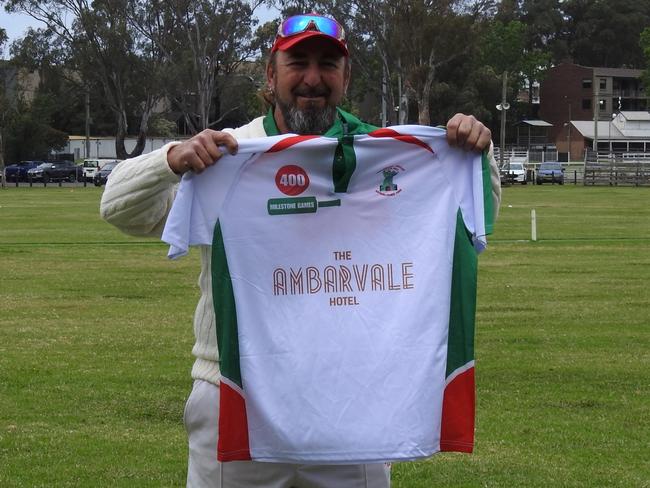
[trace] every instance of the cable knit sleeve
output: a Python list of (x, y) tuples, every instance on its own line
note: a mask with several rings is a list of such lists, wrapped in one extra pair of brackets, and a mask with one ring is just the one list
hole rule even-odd
[[(129, 235), (160, 237), (175, 196), (180, 177), (171, 170), (167, 162), (168, 149), (181, 142), (171, 142), (160, 149), (122, 162), (111, 173), (101, 200), (100, 214), (103, 219)], [(266, 136), (262, 116), (237, 129), (222, 129), (234, 136), (237, 140)]]
[(172, 204), (180, 178), (170, 169), (166, 158), (168, 150), (179, 142), (172, 142), (155, 151), (124, 161), (115, 168), (109, 178), (101, 200), (100, 209), (100, 214), (103, 219), (128, 234), (140, 236), (161, 236), (165, 221)]
[(491, 142), (490, 148), (488, 153), (488, 157), (490, 165), (490, 171), (492, 192), (493, 206), (493, 216), (495, 222), (498, 216), (500, 206), (501, 198), (501, 192), (500, 175), (498, 167), (496, 160), (494, 156), (494, 147)]

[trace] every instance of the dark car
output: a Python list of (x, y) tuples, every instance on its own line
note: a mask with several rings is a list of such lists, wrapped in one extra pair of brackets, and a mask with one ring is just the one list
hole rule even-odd
[(27, 181), (27, 174), (29, 170), (35, 168), (39, 165), (43, 163), (42, 161), (21, 161), (21, 162), (9, 165), (5, 169), (5, 173), (6, 181), (12, 181), (10, 182), (21, 181)]
[(540, 185), (545, 182), (559, 183), (560, 185), (564, 184), (564, 169), (560, 162), (545, 162), (540, 164), (537, 170), (536, 181), (537, 184)]
[(33, 181), (41, 181), (45, 182), (54, 181), (81, 181), (83, 174), (83, 168), (70, 161), (50, 161), (42, 164), (28, 171), (28, 177)]
[(93, 178), (94, 184), (96, 186), (101, 186), (107, 182), (108, 177), (114, 168), (118, 165), (120, 161), (112, 161), (103, 165), (95, 174)]

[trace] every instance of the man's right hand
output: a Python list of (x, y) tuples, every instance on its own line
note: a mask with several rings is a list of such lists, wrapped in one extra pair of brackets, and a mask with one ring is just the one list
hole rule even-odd
[(167, 160), (168, 164), (174, 173), (181, 175), (188, 171), (193, 171), (199, 174), (208, 167), (216, 163), (223, 155), (218, 146), (225, 146), (230, 154), (236, 154), (238, 147), (237, 142), (231, 134), (225, 132), (206, 129), (191, 138), (170, 148), (167, 154)]

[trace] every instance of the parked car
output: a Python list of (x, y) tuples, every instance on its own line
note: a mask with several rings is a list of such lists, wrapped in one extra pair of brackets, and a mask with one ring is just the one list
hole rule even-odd
[(560, 185), (564, 184), (564, 168), (560, 162), (545, 162), (540, 164), (537, 170), (536, 181), (537, 184), (540, 185), (545, 182), (550, 182), (559, 183)]
[(28, 171), (28, 178), (30, 178), (34, 181), (41, 181), (45, 182), (54, 181), (81, 181), (83, 174), (83, 168), (70, 161), (52, 161), (43, 163), (36, 167)]
[(27, 175), (29, 170), (37, 167), (38, 165), (44, 163), (41, 161), (21, 161), (21, 162), (9, 165), (5, 169), (5, 173), (6, 181), (27, 181)]
[(106, 184), (108, 177), (112, 171), (121, 161), (110, 161), (102, 166), (100, 170), (95, 173), (93, 181), (95, 186), (100, 186)]
[(526, 175), (526, 171), (524, 167), (523, 163), (517, 162), (511, 162), (509, 165), (509, 169), (507, 176), (510, 182), (518, 182), (522, 184), (526, 184), (527, 182)]
[(89, 182), (93, 182), (95, 174), (106, 164), (115, 161), (112, 159), (84, 159), (82, 164), (83, 168), (83, 178)]

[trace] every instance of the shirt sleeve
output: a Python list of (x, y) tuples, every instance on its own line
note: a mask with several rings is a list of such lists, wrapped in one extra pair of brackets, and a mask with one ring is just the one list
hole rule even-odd
[(162, 236), (162, 240), (170, 245), (168, 257), (174, 259), (187, 254), (189, 246), (198, 245), (211, 245), (215, 225), (219, 217), (219, 213), (230, 188), (237, 176), (244, 161), (250, 158), (251, 154), (241, 154), (234, 156), (224, 155), (217, 164), (209, 167), (199, 175), (188, 171), (183, 177), (168, 217)]
[(168, 150), (179, 142), (172, 142), (155, 151), (124, 161), (117, 165), (110, 176), (101, 199), (100, 208), (101, 217), (127, 234), (142, 236), (160, 236), (168, 213), (171, 207), (180, 177), (171, 171), (166, 158)]
[[(487, 247), (486, 213), (486, 198), (492, 199), (491, 188), (491, 182), (484, 179), (490, 177), (488, 172), (484, 171), (482, 154), (466, 151), (461, 149), (448, 146), (445, 140), (439, 154), (443, 161), (441, 166), (454, 190), (464, 225), (469, 233), (475, 250), (480, 253)], [(489, 200), (489, 208), (493, 201)], [(487, 196), (486, 192), (491, 192)]]

